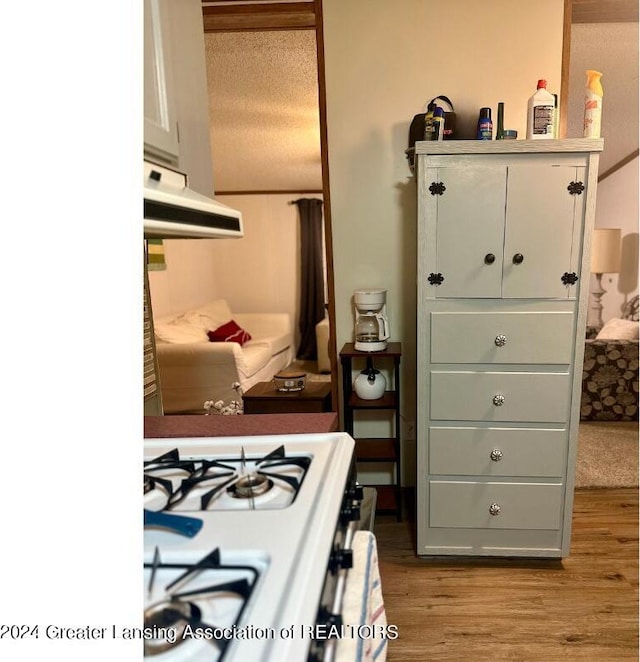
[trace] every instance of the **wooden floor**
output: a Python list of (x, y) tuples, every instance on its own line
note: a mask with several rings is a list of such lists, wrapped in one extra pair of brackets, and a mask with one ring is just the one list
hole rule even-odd
[(382, 585), (388, 623), (398, 626), (399, 638), (389, 642), (387, 660), (391, 662), (434, 661), (477, 662), (502, 660), (546, 662), (573, 660), (596, 662), (638, 661), (638, 489), (576, 490), (571, 555), (562, 561), (540, 560), (461, 560), (423, 559), (416, 557), (413, 517), (399, 524), (392, 516), (376, 517), (375, 525)]

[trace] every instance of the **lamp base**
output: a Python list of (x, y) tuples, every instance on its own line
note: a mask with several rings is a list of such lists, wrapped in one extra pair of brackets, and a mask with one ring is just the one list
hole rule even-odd
[(596, 278), (596, 287), (592, 290), (593, 302), (591, 306), (592, 316), (588, 322), (588, 326), (599, 329), (603, 328), (603, 322), (602, 315), (603, 305), (601, 301), (602, 297), (606, 292), (602, 286), (601, 280), (603, 274), (595, 274)]

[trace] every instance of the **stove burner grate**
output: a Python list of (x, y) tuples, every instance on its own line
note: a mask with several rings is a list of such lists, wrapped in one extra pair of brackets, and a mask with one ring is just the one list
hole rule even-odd
[(255, 498), (271, 492), (275, 487), (291, 495), (284, 500), (286, 506), (295, 500), (311, 462), (311, 456), (286, 456), (285, 447), (281, 445), (263, 457), (247, 459), (242, 448), (240, 457), (221, 461), (212, 459), (199, 459), (181, 460), (177, 448), (157, 458), (145, 462), (145, 493), (164, 494), (161, 510), (185, 509), (195, 510), (199, 508), (183, 506), (184, 502), (197, 499), (200, 510), (215, 509), (222, 495), (227, 494), (235, 501), (248, 500), (250, 509), (262, 507), (283, 507), (255, 503)]
[[(144, 611), (144, 629), (154, 633), (153, 638), (144, 639), (144, 657), (151, 657), (174, 649), (190, 639), (184, 636), (187, 629), (223, 633), (238, 624), (259, 577), (259, 571), (252, 566), (221, 563), (219, 548), (215, 549), (194, 564), (182, 564), (162, 563), (157, 548), (152, 563), (145, 563), (145, 568), (151, 570), (147, 590), (149, 596), (160, 594), (160, 598), (153, 601)], [(210, 612), (220, 599), (230, 598), (235, 596), (234, 608), (223, 624), (205, 622), (205, 612)], [(208, 643), (217, 647), (219, 655), (216, 659), (221, 662), (232, 639), (224, 636), (206, 638)], [(158, 577), (169, 571), (172, 581), (161, 586)], [(209, 583), (218, 576), (225, 577), (226, 581)], [(175, 572), (185, 570), (176, 577)]]

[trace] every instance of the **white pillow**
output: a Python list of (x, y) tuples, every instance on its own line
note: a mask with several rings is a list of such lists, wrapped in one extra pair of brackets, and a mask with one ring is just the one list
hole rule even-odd
[(184, 344), (188, 343), (208, 341), (208, 337), (206, 331), (200, 327), (187, 324), (159, 323), (154, 323), (154, 331), (156, 339), (164, 342), (178, 344)]
[(161, 318), (154, 322), (154, 329), (156, 338), (161, 341), (178, 344), (205, 341), (209, 341), (207, 332), (218, 328), (231, 320), (232, 314), (226, 300), (220, 299), (204, 305), (191, 311), (176, 315)]
[(631, 320), (616, 318), (612, 318), (607, 322), (596, 336), (596, 340), (631, 340), (639, 338), (639, 323)]

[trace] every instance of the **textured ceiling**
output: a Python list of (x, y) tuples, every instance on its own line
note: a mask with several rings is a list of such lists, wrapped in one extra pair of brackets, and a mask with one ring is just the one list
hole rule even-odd
[(221, 193), (227, 191), (307, 191), (322, 190), (315, 32), (311, 30), (294, 31), (206, 33), (205, 40), (215, 191)]

